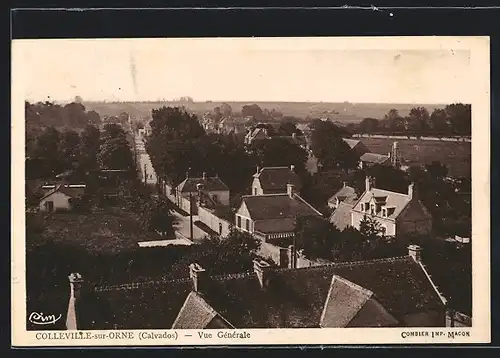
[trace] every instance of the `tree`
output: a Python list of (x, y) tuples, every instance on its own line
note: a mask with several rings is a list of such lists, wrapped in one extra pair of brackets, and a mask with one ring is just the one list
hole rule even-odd
[(428, 131), (429, 123), (429, 114), (426, 108), (422, 107), (415, 107), (410, 110), (409, 115), (405, 118), (406, 124), (406, 128), (413, 132), (418, 136), (424, 135)]
[(254, 156), (256, 163), (262, 166), (286, 166), (295, 165), (296, 172), (303, 172), (305, 169), (305, 165), (308, 155), (304, 149), (296, 144), (291, 142), (285, 138), (281, 138), (277, 137), (262, 141), (257, 141), (251, 144), (249, 149), (250, 153)]
[(440, 136), (447, 134), (449, 127), (448, 120), (448, 116), (445, 110), (443, 109), (435, 109), (432, 113), (429, 119), (429, 124), (433, 134)]
[(290, 136), (295, 135), (293, 134), (300, 136), (304, 134), (298, 129), (297, 129), (296, 125), (293, 121), (289, 120), (282, 120), (278, 128), (278, 135), (285, 136)]
[(95, 127), (91, 125), (87, 125), (80, 135), (80, 166), (83, 171), (88, 171), (93, 170), (98, 168), (97, 155), (99, 151), (100, 145), (100, 131)]
[(379, 122), (377, 119), (373, 118), (364, 118), (362, 122), (359, 125), (359, 131), (362, 133), (373, 133), (378, 131), (379, 129)]
[(370, 239), (375, 238), (379, 236), (383, 233), (381, 225), (377, 220), (372, 217), (365, 214), (363, 218), (362, 218), (360, 222), (360, 226), (359, 230), (362, 235), (366, 238)]
[(60, 152), (60, 142), (61, 134), (53, 127), (47, 127), (37, 138), (33, 153), (33, 159), (37, 162), (36, 168), (31, 168), (32, 171), (38, 172), (38, 177), (52, 176), (63, 170), (65, 166)]
[(313, 259), (320, 258), (331, 259), (331, 252), (333, 248), (335, 240), (335, 236), (340, 232), (336, 228), (327, 221), (320, 217), (306, 216), (307, 217), (296, 217), (294, 230), (295, 240), (295, 245), (297, 250), (303, 250), (303, 253), (308, 257)]
[(163, 107), (161, 108), (152, 110), (152, 120), (150, 124), (152, 131), (152, 135), (160, 138), (165, 141), (172, 140), (194, 140), (205, 135), (205, 131), (199, 122), (196, 116), (189, 113), (184, 108), (174, 107)]
[(388, 127), (391, 132), (401, 132), (405, 131), (405, 122), (404, 120), (400, 115), (397, 109), (391, 109), (384, 117), (384, 121), (388, 122)]
[(77, 163), (79, 159), (80, 139), (78, 133), (72, 130), (65, 130), (61, 135), (59, 146), (60, 155), (65, 164), (65, 168), (75, 168)]
[(432, 163), (425, 166), (426, 170), (429, 174), (434, 180), (441, 180), (445, 178), (448, 172), (447, 166), (443, 164), (438, 161), (432, 161)]
[(243, 117), (252, 117), (256, 119), (254, 120), (260, 121), (264, 120), (265, 115), (264, 117), (263, 111), (257, 104), (254, 104), (250, 105), (244, 105), (242, 108), (241, 113)]
[(135, 167), (133, 155), (124, 131), (118, 124), (106, 124), (104, 127), (100, 149), (97, 157), (99, 165), (104, 169), (115, 169), (130, 170)]
[(447, 113), (452, 130), (454, 134), (459, 135), (471, 135), (471, 105), (468, 104), (466, 105), (459, 103), (448, 105), (445, 108), (446, 113)]
[(222, 105), (221, 103), (220, 109), (222, 116), (227, 117), (231, 117), (232, 115), (232, 108), (229, 104), (225, 103), (223, 103)]

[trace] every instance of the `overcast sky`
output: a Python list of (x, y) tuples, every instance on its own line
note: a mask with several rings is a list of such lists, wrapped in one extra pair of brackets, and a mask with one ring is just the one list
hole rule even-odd
[(470, 51), (463, 47), (452, 45), (415, 46), (416, 41), (396, 42), (360, 42), (336, 39), (325, 41), (282, 39), (150, 39), (118, 40), (32, 40), (15, 42), (13, 50), (24, 77), (23, 83), (26, 99), (33, 101), (46, 100), (71, 100), (78, 94), (85, 100), (108, 100), (135, 101), (164, 99), (168, 100), (188, 95), (198, 101), (302, 101), (396, 103), (436, 103), (469, 102), (471, 72)]

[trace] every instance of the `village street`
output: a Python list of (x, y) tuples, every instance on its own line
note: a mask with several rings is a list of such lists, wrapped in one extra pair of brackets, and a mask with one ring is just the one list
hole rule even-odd
[[(157, 185), (157, 177), (148, 154), (145, 149), (144, 142), (140, 136), (136, 135), (135, 138), (135, 143), (137, 155), (137, 162), (141, 175), (141, 180), (144, 180), (144, 175), (146, 172), (146, 182), (150, 185)], [(176, 232), (176, 238), (191, 241), (190, 224), (190, 216), (184, 216), (175, 210), (173, 214), (175, 218), (174, 228)], [(193, 238), (192, 242), (197, 243), (204, 239), (207, 233), (202, 230), (193, 224)], [(198, 220), (197, 216), (193, 216), (193, 222)]]

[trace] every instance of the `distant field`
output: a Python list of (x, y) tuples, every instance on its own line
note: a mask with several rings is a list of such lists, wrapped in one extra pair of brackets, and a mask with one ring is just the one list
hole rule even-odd
[[(295, 102), (250, 102), (225, 102), (229, 104), (235, 112), (239, 112), (244, 105), (255, 104), (259, 105), (262, 109), (266, 109), (270, 110), (275, 109), (281, 112), (286, 116), (294, 116), (303, 118), (308, 117), (320, 117), (327, 116), (334, 120), (340, 121), (346, 123), (359, 122), (367, 117), (381, 118), (391, 109), (397, 109), (403, 116), (407, 114), (411, 108), (418, 106), (424, 106), (431, 112), (436, 108), (444, 108), (446, 105), (412, 104), (381, 104), (357, 103)], [(152, 109), (164, 106), (184, 106), (189, 110), (197, 114), (201, 114), (210, 111), (224, 102), (196, 102), (191, 103), (173, 102), (119, 102), (114, 103), (94, 102), (84, 102), (85, 107), (89, 110), (94, 110), (101, 115), (116, 116), (123, 112), (127, 112), (134, 118), (150, 118)]]
[[(68, 244), (78, 246), (86, 249), (90, 252), (95, 254), (104, 252), (113, 253), (125, 249), (138, 247), (137, 243), (141, 241), (158, 240), (157, 235), (145, 232), (140, 228), (139, 224), (134, 215), (126, 212), (107, 213), (58, 213), (47, 215), (40, 213), (26, 215), (33, 215), (43, 222), (46, 229), (46, 233), (45, 237), (49, 238), (54, 243)], [(39, 244), (35, 242), (27, 242), (27, 248)]]
[[(459, 176), (470, 177), (471, 173), (471, 143), (463, 142), (449, 142), (431, 141), (412, 139), (413, 140), (403, 139), (397, 140), (401, 154), (407, 165), (418, 164), (428, 164), (434, 161), (439, 161), (447, 166), (451, 176)], [(391, 149), (394, 139), (378, 138), (362, 138), (362, 142), (374, 153), (387, 154)]]

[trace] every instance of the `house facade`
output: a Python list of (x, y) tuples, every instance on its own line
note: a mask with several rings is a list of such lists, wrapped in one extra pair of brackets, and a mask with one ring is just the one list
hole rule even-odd
[(59, 184), (53, 189), (49, 191), (40, 199), (38, 207), (40, 211), (47, 212), (68, 211), (72, 209), (74, 200), (75, 200), (83, 196), (84, 192), (81, 187), (73, 188), (69, 187), (69, 185)]
[(351, 211), (351, 221), (350, 225), (357, 229), (360, 229), (360, 223), (365, 216), (369, 216), (377, 221), (386, 235), (393, 236), (397, 234), (416, 233), (426, 235), (432, 234), (432, 216), (423, 204), (419, 199), (413, 183), (409, 185), (407, 193), (401, 193), (380, 189), (373, 187), (371, 179), (367, 177), (365, 180), (365, 190), (353, 207)]
[(289, 237), (293, 235), (296, 217), (313, 216), (317, 216), (322, 217), (322, 214), (315, 209), (296, 193), (295, 188), (293, 184), (287, 184), (287, 193), (281, 194), (268, 194), (243, 196), (241, 204), (235, 215), (236, 228), (242, 231), (250, 233), (258, 236), (265, 240), (275, 238)]

